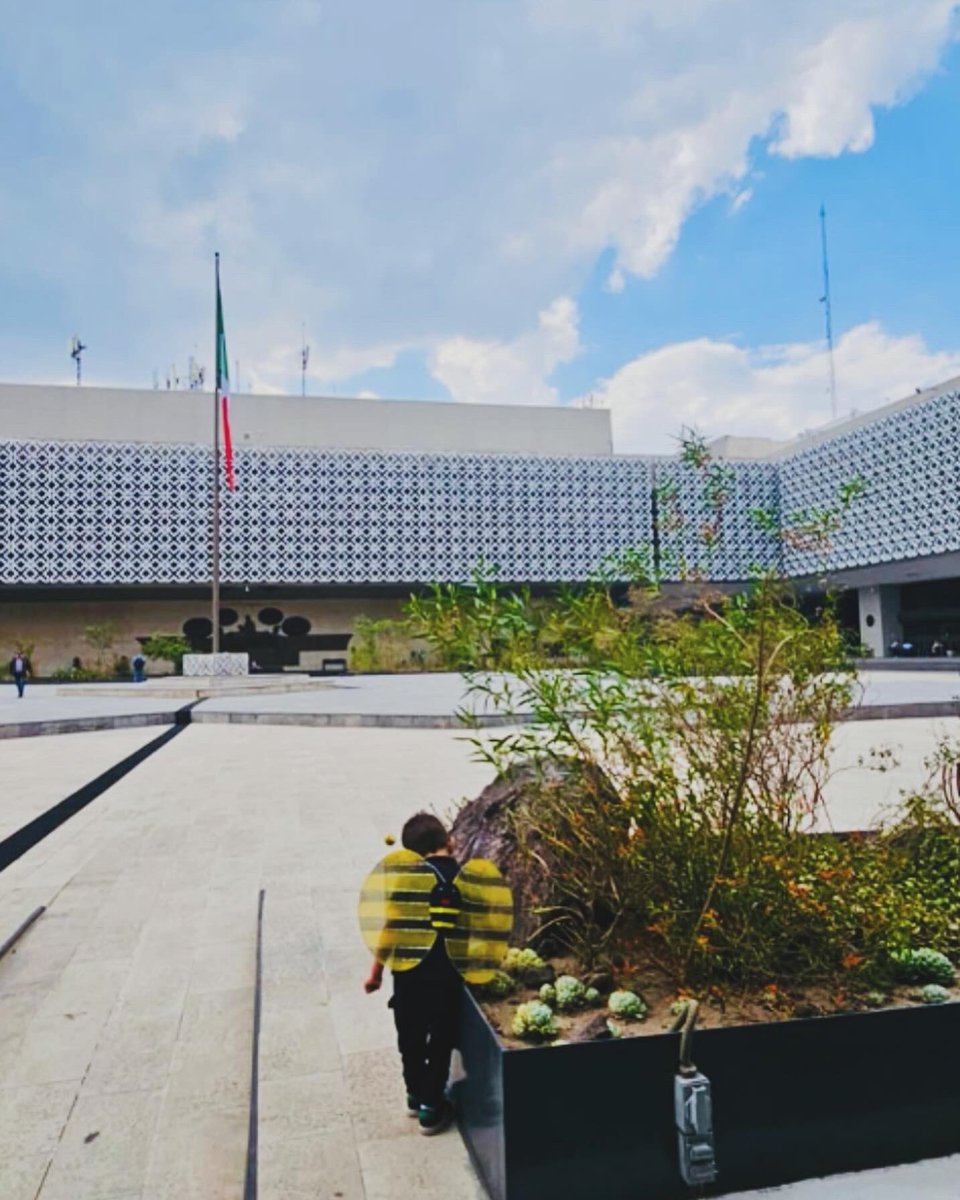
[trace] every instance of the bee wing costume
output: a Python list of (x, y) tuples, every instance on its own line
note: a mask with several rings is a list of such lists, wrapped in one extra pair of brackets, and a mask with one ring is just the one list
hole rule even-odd
[(513, 898), (508, 884), (492, 861), (474, 858), (465, 863), (450, 883), (429, 862), (413, 851), (401, 849), (386, 855), (368, 875), (360, 893), (359, 914), (361, 932), (370, 951), (381, 963), (399, 973), (420, 965), (442, 933), (449, 959), (468, 983), (485, 983), (492, 977), (505, 954), (513, 924)]

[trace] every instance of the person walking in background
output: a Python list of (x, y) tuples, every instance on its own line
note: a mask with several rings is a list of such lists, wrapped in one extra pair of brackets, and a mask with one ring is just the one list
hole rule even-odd
[(23, 698), (27, 675), (31, 673), (29, 661), (19, 649), (14, 655), (9, 664), (9, 672), (13, 676), (17, 689), (19, 698)]
[(145, 669), (146, 661), (144, 655), (139, 651), (132, 660), (133, 682), (137, 683), (145, 681)]

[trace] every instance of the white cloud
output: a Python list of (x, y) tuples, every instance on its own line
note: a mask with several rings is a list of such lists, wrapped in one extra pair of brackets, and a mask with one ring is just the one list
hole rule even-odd
[(229, 334), (247, 369), (272, 386), (297, 386), (296, 356), (277, 351), (306, 320), (318, 360), (351, 371), (355, 355), (379, 357), (381, 347), (430, 347), (457, 394), (494, 392), (483, 377), (497, 376), (542, 402), (552, 389), (509, 363), (535, 359), (523, 332), (556, 295), (575, 295), (600, 252), (613, 249), (609, 289), (657, 272), (673, 251), (688, 215), (716, 194), (744, 203), (757, 138), (787, 158), (864, 150), (873, 138), (873, 109), (900, 102), (930, 74), (952, 35), (952, 0), (807, 0), (803, 5), (751, 0), (517, 0), (514, 5), (283, 0), (257, 5), (171, 0), (160, 6), (83, 7), (54, 0), (47, 6), (13, 5), (5, 16), (5, 78), (17, 104), (7, 124), (11, 169), (0, 184), (0, 211), (18, 236), (5, 247), (5, 292), (48, 286), (48, 311), (82, 315), (101, 356), (114, 344), (113, 381), (144, 375), (159, 362), (186, 355), (209, 324), (211, 253), (223, 252)]
[[(611, 409), (615, 448), (620, 452), (672, 452), (682, 426), (695, 426), (709, 437), (732, 434), (783, 439), (831, 420), (827, 354), (822, 342), (746, 348), (727, 342), (699, 339), (666, 346), (628, 362), (594, 391), (595, 400)], [(869, 410), (960, 374), (960, 353), (932, 352), (918, 335), (898, 336), (888, 334), (875, 322), (854, 327), (839, 340), (835, 352), (839, 415)]]
[(580, 349), (577, 306), (569, 297), (559, 297), (539, 314), (537, 328), (510, 341), (488, 341), (459, 337), (443, 340), (434, 347), (429, 360), (429, 368), (434, 377), (446, 387), (454, 400), (471, 403), (531, 404), (546, 405), (558, 403), (557, 391), (546, 382), (556, 368), (574, 358)]

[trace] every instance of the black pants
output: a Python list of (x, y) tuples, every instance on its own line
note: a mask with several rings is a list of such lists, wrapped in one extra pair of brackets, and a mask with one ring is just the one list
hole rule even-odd
[(26, 679), (25, 674), (19, 673), (14, 675), (14, 679), (18, 692), (18, 696), (22, 698), (24, 691)]
[(417, 979), (412, 973), (405, 977), (395, 976), (395, 989), (392, 1003), (407, 1092), (422, 1104), (436, 1107), (442, 1103), (449, 1074), (451, 1055), (456, 1044), (463, 985), (458, 975), (437, 979)]

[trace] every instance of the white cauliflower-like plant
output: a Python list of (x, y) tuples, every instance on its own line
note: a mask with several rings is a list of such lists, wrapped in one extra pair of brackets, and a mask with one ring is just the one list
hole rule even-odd
[(557, 1003), (557, 991), (553, 984), (546, 983), (542, 985), (539, 991), (539, 995), (540, 1001), (554, 1008)]
[(513, 1019), (512, 1032), (516, 1037), (532, 1040), (551, 1040), (556, 1037), (558, 1032), (552, 1011), (549, 1006), (539, 1001), (530, 1001), (519, 1006)]
[(935, 983), (931, 983), (923, 987), (919, 994), (921, 1001), (926, 1004), (941, 1004), (952, 1000), (952, 994), (947, 988)]
[(635, 992), (628, 990), (617, 990), (612, 993), (608, 1000), (608, 1009), (615, 1017), (626, 1018), (634, 1018), (638, 1019), (644, 1016), (646, 1012), (646, 1006), (639, 996)]
[(585, 992), (584, 999), (586, 1004), (593, 1006), (599, 1003), (600, 998), (600, 994), (597, 988), (593, 987), (588, 987)]
[(573, 976), (567, 975), (560, 975), (555, 982), (556, 1004), (559, 1011), (569, 1011), (582, 1007), (585, 1003), (586, 990), (583, 984)]

